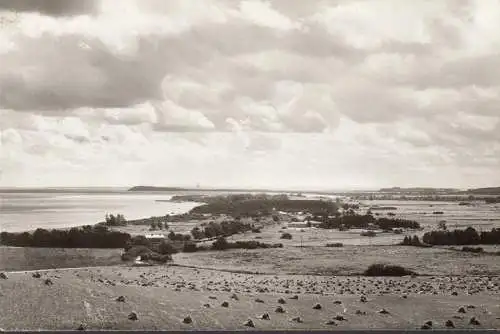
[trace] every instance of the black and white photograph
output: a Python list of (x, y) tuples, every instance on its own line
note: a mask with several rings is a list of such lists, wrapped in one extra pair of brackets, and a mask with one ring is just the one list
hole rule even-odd
[(0, 0), (0, 331), (153, 331), (207, 331), (500, 330), (500, 0)]

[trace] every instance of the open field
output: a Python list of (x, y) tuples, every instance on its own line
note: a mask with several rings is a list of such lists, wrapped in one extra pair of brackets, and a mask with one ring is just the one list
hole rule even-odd
[[(362, 229), (353, 229), (346, 231), (340, 231), (336, 229), (324, 229), (312, 227), (310, 228), (289, 228), (283, 229), (287, 224), (280, 224), (278, 225), (272, 225), (262, 229), (261, 233), (253, 233), (250, 231), (232, 236), (227, 239), (233, 241), (242, 240), (251, 240), (257, 238), (262, 242), (273, 243), (281, 242), (286, 246), (325, 246), (327, 243), (338, 242), (348, 245), (391, 245), (400, 243), (404, 238), (405, 235), (421, 235), (426, 231), (414, 231), (410, 230), (403, 234), (397, 235), (393, 233), (378, 233), (376, 237), (371, 237), (361, 236)], [(281, 235), (286, 232), (292, 234), (292, 240), (281, 239)]]
[(46, 248), (14, 247), (2, 247), (0, 249), (0, 270), (27, 270), (57, 268), (67, 268), (121, 264), (121, 257), (122, 249), (83, 249), (73, 248), (69, 249), (63, 248)]
[[(427, 321), (433, 321), (433, 328), (444, 328), (446, 320), (452, 320), (456, 328), (500, 328), (500, 309), (498, 285), (500, 281), (499, 277), (453, 278), (442, 277), (412, 278), (379, 278), (318, 276), (314, 277), (273, 275), (259, 276), (167, 266), (152, 268), (131, 268), (115, 267), (41, 272), (41, 278), (34, 278), (31, 273), (7, 273), (8, 278), (0, 280), (0, 309), (10, 311), (0, 313), (0, 327), (6, 330), (21, 329), (77, 329), (82, 323), (88, 329), (120, 329), (124, 330), (143, 329), (229, 329), (238, 330), (251, 329), (243, 324), (250, 318), (256, 329), (356, 329), (397, 328), (414, 329), (419, 328)], [(333, 325), (326, 323), (337, 315), (342, 316), (346, 320), (335, 320)], [(480, 325), (470, 325), (469, 320), (474, 316), (480, 321)], [(136, 312), (138, 320), (134, 321), (127, 318), (131, 312)], [(276, 306), (281, 306), (286, 313), (275, 313)], [(193, 323), (185, 324), (182, 320), (189, 315)], [(360, 296), (364, 293), (368, 299), (366, 303), (360, 302)], [(265, 313), (269, 313), (269, 320), (259, 319)], [(462, 306), (467, 309), (464, 314), (456, 311)], [(124, 303), (114, 300), (119, 296), (124, 296)], [(52, 281), (52, 285), (43, 284), (47, 277)], [(312, 309), (317, 302), (321, 305), (321, 309)], [(390, 314), (378, 313), (384, 307)], [(220, 306), (224, 301), (228, 301), (228, 307)], [(474, 290), (470, 296), (463, 291)], [(299, 316), (302, 322), (291, 320)], [(459, 290), (457, 297), (450, 293)], [(474, 291), (483, 286), (485, 291)], [(285, 304), (277, 303), (283, 297)], [(238, 300), (231, 298), (235, 293)], [(288, 286), (288, 293), (282, 292)], [(290, 299), (296, 294), (298, 299)]]
[[(419, 203), (422, 213), (416, 206), (398, 207), (395, 217), (424, 221), (425, 229), (421, 231), (407, 230), (400, 234), (378, 231), (376, 237), (363, 237), (357, 229), (345, 231), (287, 227), (287, 222), (275, 223), (270, 217), (257, 224), (263, 226), (261, 233), (247, 232), (227, 237), (228, 241), (256, 240), (267, 244), (282, 243), (285, 247), (272, 249), (210, 251), (174, 254), (174, 264), (151, 267), (130, 267), (120, 260), (122, 249), (73, 249), (0, 247), (0, 270), (7, 272), (7, 279), (0, 279), (0, 308), (10, 310), (0, 314), (0, 329), (76, 329), (81, 325), (88, 329), (152, 330), (157, 329), (218, 329), (235, 330), (252, 329), (243, 323), (250, 319), (257, 329), (418, 329), (427, 321), (432, 321), (435, 329), (444, 328), (447, 320), (453, 321), (456, 328), (500, 328), (500, 255), (461, 252), (458, 246), (423, 248), (396, 245), (407, 235), (421, 235), (434, 227), (440, 218), (429, 215), (428, 210), (444, 210), (443, 220), (458, 216), (455, 206), (447, 208), (438, 204)], [(149, 225), (131, 225), (111, 228), (135, 235), (153, 233), (188, 233), (195, 226), (202, 226), (213, 219), (171, 222), (168, 230), (149, 231)], [(403, 266), (422, 275), (417, 277), (364, 277), (360, 274), (373, 263), (386, 263)], [(496, 208), (467, 207), (464, 224), (488, 224), (496, 219), (492, 214)], [(487, 252), (499, 251), (498, 246), (483, 246)], [(336, 314), (346, 319), (327, 324)], [(41, 277), (34, 277), (32, 272), (13, 272), (37, 269)], [(129, 312), (137, 312), (137, 320), (128, 320)], [(291, 233), (292, 239), (280, 239), (283, 232)], [(342, 243), (343, 247), (325, 247), (329, 243)], [(481, 323), (475, 325), (468, 323), (475, 316)], [(483, 222), (478, 216), (491, 209)], [(182, 323), (186, 316), (192, 317), (192, 323)], [(285, 313), (274, 312), (280, 304)], [(263, 313), (269, 313), (269, 320), (261, 319)], [(118, 296), (124, 296), (124, 302), (115, 301)], [(388, 309), (388, 314), (378, 313), (383, 308)], [(367, 302), (360, 301), (361, 296), (367, 296)], [(312, 309), (318, 302), (322, 309)], [(456, 312), (463, 305), (465, 313)], [(225, 300), (229, 303), (227, 308), (221, 305)], [(219, 223), (224, 217), (213, 218)], [(211, 245), (212, 241), (201, 244)]]
[(204, 268), (212, 268), (222, 270), (243, 271), (263, 273), (325, 275), (355, 275), (360, 273), (373, 263), (385, 262), (406, 267), (424, 275), (500, 275), (500, 256), (468, 253), (442, 248), (420, 248), (408, 246), (345, 246), (340, 248), (318, 247), (287, 247), (274, 249), (234, 250), (174, 254), (174, 263)]

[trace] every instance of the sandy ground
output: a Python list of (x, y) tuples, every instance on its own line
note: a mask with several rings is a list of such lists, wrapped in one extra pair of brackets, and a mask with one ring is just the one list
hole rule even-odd
[[(22, 329), (76, 329), (82, 324), (89, 329), (252, 329), (244, 324), (250, 318), (256, 329), (322, 329), (419, 328), (427, 321), (433, 321), (433, 328), (445, 328), (445, 322), (450, 319), (457, 328), (500, 328), (500, 280), (499, 276), (483, 277), (455, 277), (381, 278), (320, 276), (252, 275), (170, 266), (134, 268), (120, 266), (87, 269), (43, 271), (40, 278), (34, 278), (32, 272), (7, 273), (7, 279), (0, 279), (0, 328), (7, 330)], [(128, 320), (130, 312), (136, 312), (138, 320)], [(479, 320), (479, 325), (468, 324), (473, 316)], [(339, 315), (346, 320), (334, 320), (334, 324), (326, 323)], [(185, 324), (182, 320), (189, 315), (193, 323)], [(279, 305), (284, 309), (284, 313), (274, 312)], [(115, 301), (118, 296), (124, 296), (125, 302)], [(269, 320), (261, 319), (263, 313), (268, 313)], [(367, 302), (360, 302), (361, 295), (366, 295)], [(44, 284), (47, 277), (52, 281), (51, 285)], [(384, 307), (389, 314), (378, 313)], [(315, 304), (320, 304), (322, 309), (313, 309)], [(228, 302), (228, 307), (223, 307), (222, 302)], [(457, 312), (463, 306), (465, 313)], [(300, 316), (300, 321), (292, 320)], [(284, 304), (278, 302), (282, 297)]]

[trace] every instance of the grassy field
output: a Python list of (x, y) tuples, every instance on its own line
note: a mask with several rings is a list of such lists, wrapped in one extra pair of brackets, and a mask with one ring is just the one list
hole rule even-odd
[(10, 270), (8, 271), (21, 270), (48, 269), (55, 268), (68, 268), (94, 266), (113, 265), (121, 263), (121, 249), (75, 249), (53, 248), (38, 248), (4, 247), (0, 247), (0, 270)]
[(361, 273), (371, 264), (382, 262), (403, 266), (425, 275), (500, 275), (500, 256), (467, 253), (441, 248), (421, 248), (405, 246), (346, 246), (338, 248), (318, 247), (288, 247), (276, 249), (234, 250), (174, 254), (174, 263), (198, 267), (237, 271), (245, 271), (263, 273), (292, 274), (327, 275), (355, 275)]
[[(112, 267), (49, 272), (43, 272), (41, 278), (33, 278), (30, 273), (9, 273), (7, 279), (0, 280), (0, 309), (5, 310), (0, 317), (0, 328), (7, 330), (38, 329), (76, 329), (82, 324), (88, 329), (154, 330), (158, 329), (181, 330), (210, 329), (240, 330), (251, 329), (243, 324), (250, 319), (257, 330), (270, 329), (418, 329), (427, 321), (433, 321), (433, 328), (444, 328), (446, 320), (452, 320), (457, 328), (500, 328), (500, 310), (498, 290), (498, 277), (488, 282), (488, 278), (455, 280), (422, 278), (406, 278), (394, 279), (325, 277), (255, 276), (185, 268), (163, 266), (154, 268), (124, 268)], [(461, 291), (457, 296), (451, 296), (450, 291), (453, 287), (465, 289), (472, 286), (487, 286), (497, 285), (495, 290), (469, 296)], [(334, 325), (326, 323), (337, 315), (342, 316), (346, 320), (337, 320)], [(473, 305), (463, 314), (457, 312), (458, 307)], [(480, 321), (480, 325), (472, 325), (468, 322), (474, 316)], [(137, 321), (128, 320), (130, 312), (137, 312)], [(279, 292), (287, 285), (294, 294)], [(366, 293), (367, 303), (360, 302), (361, 293)], [(275, 308), (281, 305), (285, 313), (276, 313)], [(193, 321), (187, 324), (182, 321), (188, 315)], [(43, 284), (46, 278), (52, 279), (53, 285)], [(264, 313), (269, 313), (269, 320), (260, 319)], [(115, 301), (118, 296), (124, 296), (124, 302)], [(388, 314), (378, 313), (383, 308), (387, 310)], [(402, 293), (406, 291), (408, 298), (402, 299)], [(220, 306), (224, 301), (228, 302), (228, 307)], [(289, 298), (297, 292), (298, 299)], [(279, 297), (284, 299), (284, 304), (278, 302)], [(322, 309), (312, 308), (319, 303)], [(349, 289), (350, 293), (339, 291)], [(391, 293), (383, 294), (389, 288)], [(294, 321), (297, 316), (302, 321)]]

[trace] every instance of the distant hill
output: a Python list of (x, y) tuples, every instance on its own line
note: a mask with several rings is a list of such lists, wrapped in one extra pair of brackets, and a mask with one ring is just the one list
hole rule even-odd
[(467, 193), (485, 195), (500, 195), (500, 187), (487, 187), (485, 188), (481, 188), (469, 189), (465, 192)]
[(248, 188), (247, 189), (243, 188), (193, 188), (171, 187), (144, 186), (135, 186), (127, 190), (130, 191), (147, 191), (152, 192), (156, 191), (160, 192), (171, 191), (191, 191), (198, 192), (196, 191), (217, 192), (226, 192), (233, 193), (231, 192), (256, 193), (290, 193), (313, 194), (320, 194), (325, 195), (340, 194), (344, 192), (327, 191), (321, 190), (297, 190), (275, 189), (260, 189), (256, 188), (252, 189)]
[(135, 186), (127, 190), (130, 191), (183, 191), (194, 190), (192, 189), (177, 187), (164, 187), (146, 186)]

